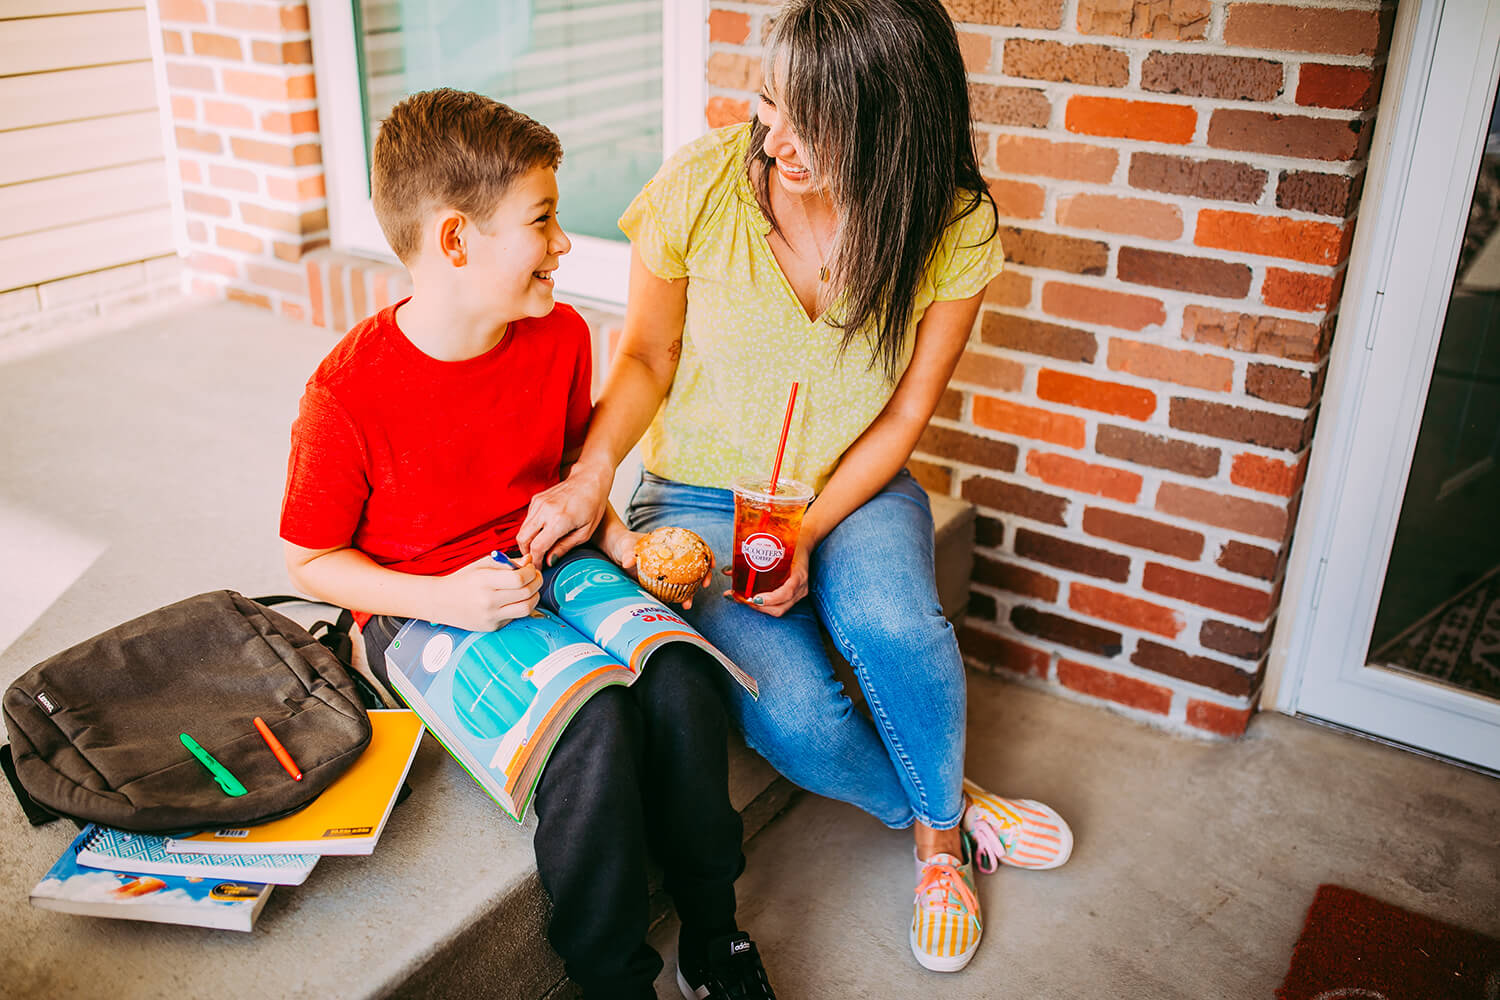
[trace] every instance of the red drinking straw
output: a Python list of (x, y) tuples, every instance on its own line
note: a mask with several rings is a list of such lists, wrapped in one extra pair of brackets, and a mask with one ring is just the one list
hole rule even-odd
[[(799, 386), (799, 383), (794, 381), (791, 387), (770, 483), (769, 494), (774, 497), (777, 493), (779, 475)], [(746, 587), (747, 594), (753, 593), (756, 571), (752, 565), (748, 571)], [(757, 530), (763, 530), (769, 514), (768, 510), (763, 510)]]
[(780, 470), (799, 386), (799, 383), (794, 381), (790, 390), (789, 397), (770, 483), (770, 492), (772, 496), (776, 495)]

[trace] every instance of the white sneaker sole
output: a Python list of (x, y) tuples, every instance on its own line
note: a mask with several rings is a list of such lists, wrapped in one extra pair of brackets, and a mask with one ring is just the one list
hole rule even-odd
[(910, 929), (909, 934), (909, 941), (912, 952), (918, 964), (932, 972), (948, 973), (960, 971), (970, 962), (977, 950), (979, 943), (978, 939), (966, 950), (955, 956), (934, 956), (926, 953), (919, 948), (915, 929)]
[(676, 977), (678, 986), (685, 1000), (701, 1000), (708, 995), (706, 991), (700, 993), (690, 986), (683, 975), (679, 965), (676, 971)]

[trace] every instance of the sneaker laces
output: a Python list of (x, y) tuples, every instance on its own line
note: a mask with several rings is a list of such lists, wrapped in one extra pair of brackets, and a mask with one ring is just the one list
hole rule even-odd
[(966, 815), (966, 826), (974, 844), (975, 864), (982, 873), (989, 874), (997, 871), (1001, 858), (1016, 848), (1015, 836), (1018, 831), (1009, 828), (1010, 824), (997, 825), (986, 810), (971, 802)]
[(977, 899), (954, 865), (946, 861), (929, 860), (925, 862), (916, 890), (918, 904), (924, 911), (935, 911), (945, 914), (975, 914), (979, 908)]

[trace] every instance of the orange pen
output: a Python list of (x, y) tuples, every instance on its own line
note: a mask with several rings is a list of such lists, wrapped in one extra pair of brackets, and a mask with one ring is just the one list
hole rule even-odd
[(301, 781), (303, 776), (300, 770), (288, 752), (272, 733), (262, 719), (258, 716), (253, 719), (253, 724), (281, 765), (295, 781)]

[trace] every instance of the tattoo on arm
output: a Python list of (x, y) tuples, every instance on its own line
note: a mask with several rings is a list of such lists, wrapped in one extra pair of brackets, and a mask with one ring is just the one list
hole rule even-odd
[(668, 355), (670, 359), (674, 364), (679, 361), (682, 349), (682, 339), (678, 338), (668, 346)]

